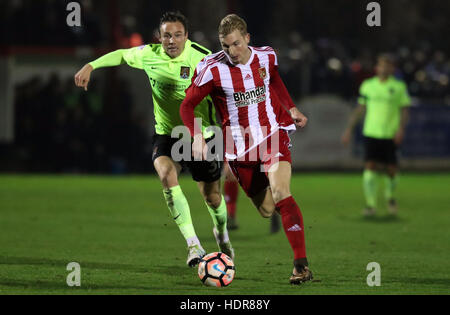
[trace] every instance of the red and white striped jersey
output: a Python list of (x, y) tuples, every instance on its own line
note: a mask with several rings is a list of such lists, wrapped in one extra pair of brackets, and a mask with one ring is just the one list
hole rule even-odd
[[(226, 151), (226, 158), (232, 160), (243, 156), (280, 129), (295, 130), (295, 125), (287, 110), (294, 107), (293, 103), (279, 77), (277, 55), (271, 47), (264, 47), (258, 48), (250, 47), (252, 54), (247, 64), (233, 65), (224, 51), (206, 57), (198, 64), (191, 87), (187, 91), (187, 104), (190, 96), (200, 93), (199, 98), (211, 94), (217, 110), (221, 114)], [(273, 82), (274, 77), (280, 81), (283, 88)], [(191, 128), (190, 124), (185, 125)]]

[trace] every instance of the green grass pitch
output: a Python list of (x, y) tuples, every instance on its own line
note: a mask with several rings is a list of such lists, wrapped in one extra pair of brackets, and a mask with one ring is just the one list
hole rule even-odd
[[(289, 286), (288, 280), (292, 267), (292, 252), (283, 231), (273, 236), (269, 234), (269, 221), (262, 219), (241, 191), (238, 206), (239, 230), (230, 234), (236, 253), (236, 278), (230, 287), (222, 289), (203, 287), (195, 270), (185, 266), (186, 246), (164, 203), (158, 178), (152, 177), (25, 176), (0, 176), (0, 294), (174, 294), (178, 295), (225, 294), (279, 295), (310, 294), (450, 294), (450, 174), (431, 175), (403, 174), (400, 180), (398, 194), (400, 212), (397, 220), (389, 217), (381, 199), (377, 219), (364, 220), (361, 215), (363, 200), (360, 174), (295, 174), (292, 183), (292, 192), (302, 209), (305, 223), (308, 256), (317, 281), (299, 286)], [(218, 251), (212, 233), (212, 221), (195, 184), (187, 177), (181, 177), (181, 184), (190, 204), (195, 229), (207, 252)], [(81, 264), (81, 287), (68, 287), (66, 283), (67, 272), (66, 267), (71, 261)], [(369, 287), (365, 280), (370, 273), (366, 268), (370, 262), (378, 262), (381, 267), (381, 287)]]

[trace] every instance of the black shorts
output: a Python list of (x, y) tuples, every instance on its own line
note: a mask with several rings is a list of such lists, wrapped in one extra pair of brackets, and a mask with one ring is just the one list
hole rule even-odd
[(397, 147), (392, 139), (378, 139), (367, 137), (365, 137), (365, 162), (371, 161), (378, 162), (383, 164), (392, 165), (398, 165)]
[[(187, 168), (191, 174), (194, 181), (198, 182), (202, 182), (211, 183), (216, 181), (220, 179), (222, 175), (223, 161), (203, 161), (183, 160), (179, 162), (183, 168)], [(163, 135), (159, 135), (155, 134), (153, 138), (153, 154), (152, 158), (153, 162), (158, 158), (162, 156), (166, 156), (173, 159), (172, 154), (172, 148), (180, 139), (170, 137), (172, 136)], [(209, 142), (213, 139), (207, 139), (206, 142)], [(181, 150), (181, 154), (184, 152)]]

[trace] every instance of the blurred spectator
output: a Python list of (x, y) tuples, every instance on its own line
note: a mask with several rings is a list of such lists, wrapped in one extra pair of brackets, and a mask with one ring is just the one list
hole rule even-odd
[[(418, 0), (413, 3), (403, 1), (380, 1), (386, 14), (381, 29), (371, 29), (364, 26), (367, 13), (363, 4), (350, 4), (344, 0), (339, 0), (332, 2), (299, 0), (282, 4), (264, 0), (257, 6), (250, 2), (227, 1), (228, 9), (237, 11), (248, 19), (254, 19), (258, 27), (251, 30), (252, 44), (257, 45), (262, 41), (271, 43), (280, 55), (281, 73), (294, 97), (298, 98), (317, 93), (333, 93), (349, 99), (356, 96), (360, 82), (373, 73), (373, 61), (380, 52), (391, 52), (398, 56), (398, 74), (407, 82), (412, 96), (429, 99), (433, 102), (450, 102), (450, 61), (448, 41), (443, 41), (439, 35), (450, 26), (447, 18), (450, 8), (449, 2)], [(189, 3), (179, 3), (176, 9), (163, 1), (130, 0), (125, 5), (121, 1), (91, 0), (78, 1), (82, 8), (82, 27), (67, 27), (66, 22), (68, 1), (52, 0), (15, 0), (0, 2), (1, 29), (0, 38), (3, 45), (73, 46), (85, 45), (97, 48), (116, 39), (115, 46), (124, 48), (140, 45), (147, 40), (155, 42), (154, 30), (158, 23), (159, 11), (178, 10), (201, 14), (202, 10), (189, 10)], [(202, 25), (202, 29), (191, 29), (192, 38), (214, 51), (220, 49), (216, 32), (219, 15), (215, 24), (215, 18), (206, 19), (211, 25)], [(192, 16), (190, 20), (195, 21), (201, 17)], [(420, 34), (420, 41), (413, 34)], [(435, 23), (428, 23), (431, 18)], [(336, 11), (340, 17), (336, 19)], [(226, 13), (213, 12), (222, 15)]]
[(15, 145), (18, 158), (26, 166), (24, 171), (43, 172), (73, 172), (77, 173), (108, 172), (114, 173), (135, 172), (150, 172), (151, 158), (148, 151), (149, 140), (144, 130), (145, 126), (138, 116), (132, 117), (131, 112), (132, 97), (128, 93), (125, 82), (119, 83), (126, 88), (117, 89), (117, 93), (109, 97), (117, 99), (119, 106), (117, 111), (110, 113), (107, 117), (103, 108), (103, 97), (96, 88), (97, 84), (93, 83), (88, 92), (82, 93), (73, 85), (73, 79), (69, 79), (63, 84), (61, 79), (55, 73), (45, 82), (39, 77), (34, 77), (28, 81), (16, 87), (17, 91), (15, 119), (16, 137)]
[(50, 0), (42, 0), (38, 1), (28, 0), (16, 0), (12, 1), (1, 1), (0, 6), (1, 27), (0, 38), (2, 45), (9, 45), (22, 46), (26, 45), (47, 46), (99, 45), (105, 40), (101, 30), (99, 18), (94, 10), (104, 4), (104, 1), (97, 1), (95, 8), (91, 0), (77, 1), (82, 4), (82, 27), (71, 27), (67, 26), (66, 18), (69, 13), (66, 9), (67, 4), (72, 1)]
[[(412, 96), (423, 104), (450, 105), (450, 44), (441, 37), (449, 27), (450, 4), (446, 1), (381, 1), (384, 11), (382, 28), (372, 29), (365, 26), (366, 7), (358, 1), (351, 4), (347, 0), (325, 1), (294, 0), (285, 2), (263, 1), (256, 6), (250, 1), (227, 0), (225, 5), (216, 4), (207, 19), (204, 12), (210, 10), (212, 3), (204, 1), (204, 10), (193, 10), (191, 2), (173, 2), (137, 0), (122, 1), (94, 0), (80, 0), (82, 11), (82, 27), (68, 27), (66, 23), (68, 1), (54, 0), (12, 0), (0, 2), (0, 50), (6, 46), (88, 46), (92, 48), (129, 47), (156, 41), (159, 15), (166, 10), (178, 10), (189, 13), (197, 28), (191, 30), (191, 38), (214, 51), (221, 50), (217, 36), (217, 24), (226, 13), (223, 8), (238, 13), (259, 26), (250, 30), (253, 44), (268, 43), (277, 51), (280, 67), (280, 73), (293, 97), (298, 100), (304, 97), (317, 94), (335, 94), (352, 101), (356, 99), (361, 81), (373, 75), (375, 57), (381, 52), (390, 52), (396, 56), (398, 68), (396, 75), (406, 81)], [(126, 82), (113, 81), (100, 84), (92, 83), (87, 94), (75, 88), (72, 78), (64, 79), (53, 73), (47, 81), (42, 77), (33, 77), (16, 87), (15, 112), (16, 158), (24, 162), (28, 171), (83, 172), (143, 172), (151, 170), (150, 142), (144, 130), (148, 129), (143, 118), (133, 111), (133, 98)], [(200, 0), (194, 3), (200, 6)]]

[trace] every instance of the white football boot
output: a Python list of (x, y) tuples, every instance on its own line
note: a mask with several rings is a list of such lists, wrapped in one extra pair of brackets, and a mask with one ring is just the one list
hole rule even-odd
[(199, 264), (201, 260), (206, 254), (205, 250), (199, 245), (192, 245), (188, 247), (188, 252), (187, 265), (192, 268)]
[(233, 261), (235, 257), (234, 250), (228, 236), (228, 232), (226, 230), (224, 234), (219, 234), (219, 233), (216, 227), (214, 227), (213, 231), (216, 241), (221, 252), (228, 256), (229, 256)]

